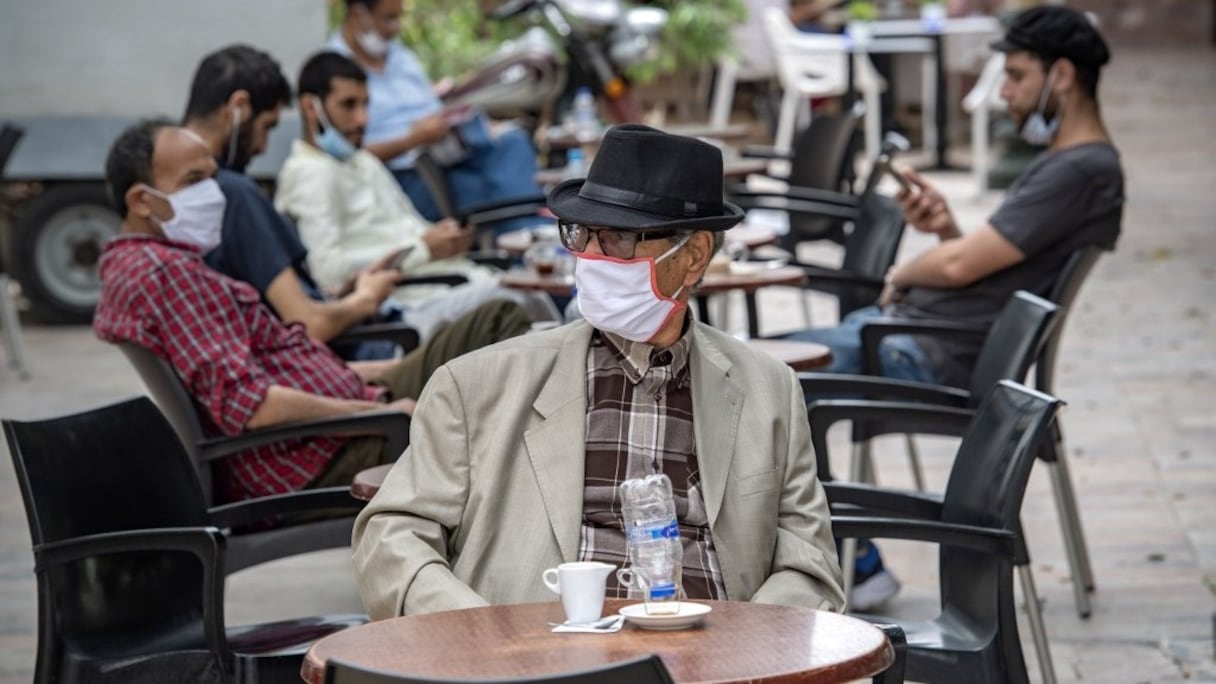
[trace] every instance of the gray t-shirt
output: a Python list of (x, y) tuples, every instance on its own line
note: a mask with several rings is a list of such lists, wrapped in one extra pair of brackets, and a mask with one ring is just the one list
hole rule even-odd
[[(1045, 297), (1070, 255), (1080, 248), (1095, 245), (1111, 251), (1120, 233), (1124, 195), (1123, 176), (1118, 153), (1109, 143), (1088, 143), (1053, 152), (1046, 152), (1037, 157), (1010, 187), (1002, 204), (988, 222), (1026, 256), (1022, 262), (990, 275), (962, 289), (912, 288), (893, 312), (896, 316), (972, 321), (991, 324), (1013, 293), (1021, 288)], [(968, 384), (981, 343), (946, 342), (929, 336), (917, 336), (918, 342), (934, 362), (945, 383), (961, 386)]]

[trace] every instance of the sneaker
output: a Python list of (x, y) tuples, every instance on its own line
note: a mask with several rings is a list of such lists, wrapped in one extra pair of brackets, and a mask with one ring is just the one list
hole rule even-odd
[(898, 593), (900, 585), (893, 575), (884, 569), (880, 553), (876, 545), (865, 539), (861, 539), (858, 544), (857, 555), (854, 565), (855, 579), (849, 598), (849, 610), (866, 611), (879, 607)]
[(850, 611), (868, 611), (880, 606), (893, 597), (899, 592), (900, 584), (893, 575), (884, 569), (880, 569), (864, 579), (859, 579), (855, 582), (849, 595), (848, 606)]

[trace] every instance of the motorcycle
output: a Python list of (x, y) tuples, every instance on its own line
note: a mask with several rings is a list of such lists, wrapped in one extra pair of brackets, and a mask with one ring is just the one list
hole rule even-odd
[(463, 77), (442, 97), (447, 105), (474, 105), (496, 118), (531, 116), (538, 123), (564, 120), (578, 90), (585, 87), (605, 99), (606, 109), (615, 123), (641, 121), (641, 111), (631, 95), (624, 69), (652, 57), (657, 47), (656, 38), (668, 20), (666, 10), (649, 7), (625, 8), (621, 0), (510, 0), (490, 14), (496, 21), (526, 18), (537, 23), (517, 39), (505, 42), (470, 74)]

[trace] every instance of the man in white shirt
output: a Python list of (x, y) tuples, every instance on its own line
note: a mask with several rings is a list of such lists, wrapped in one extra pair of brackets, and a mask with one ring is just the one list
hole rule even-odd
[(331, 51), (314, 55), (302, 68), (298, 90), (303, 130), (279, 174), (275, 203), (278, 210), (294, 219), (307, 250), (309, 270), (322, 289), (338, 293), (353, 276), (373, 263), (391, 263), (408, 275), (458, 274), (467, 278), (467, 284), (456, 286), (412, 286), (398, 289), (393, 296), (405, 309), (405, 319), (425, 337), (435, 326), (460, 315), (491, 299), (508, 299), (520, 303), (534, 320), (556, 320), (559, 316), (551, 301), (544, 295), (524, 293), (499, 287), (496, 273), (465, 258), (472, 237), (471, 230), (447, 219), (431, 225), (420, 216), (381, 161), (362, 147), (369, 99), (365, 71), (350, 59)]

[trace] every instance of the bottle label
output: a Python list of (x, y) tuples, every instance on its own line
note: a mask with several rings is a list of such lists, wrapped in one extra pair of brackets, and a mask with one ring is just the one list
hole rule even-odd
[(678, 525), (674, 520), (665, 526), (646, 526), (634, 527), (631, 531), (631, 535), (632, 541), (641, 542), (662, 539), (670, 539), (679, 538), (679, 530)]
[(649, 590), (649, 600), (661, 600), (674, 598), (676, 595), (676, 588), (674, 583), (663, 583), (652, 586)]

